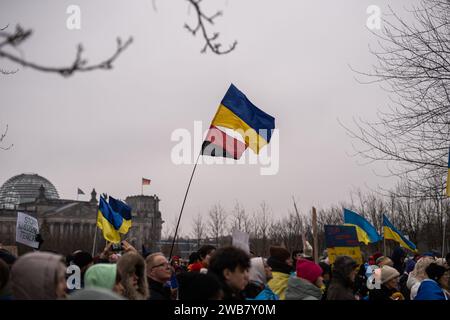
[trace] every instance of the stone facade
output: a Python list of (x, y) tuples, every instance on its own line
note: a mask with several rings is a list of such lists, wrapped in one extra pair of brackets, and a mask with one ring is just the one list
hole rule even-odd
[[(96, 228), (96, 224), (98, 209), (97, 193), (93, 189), (90, 201), (82, 201), (62, 199), (48, 199), (45, 195), (45, 191), (42, 185), (39, 194), (34, 201), (20, 204), (14, 209), (0, 209), (0, 243), (6, 246), (17, 245), (20, 255), (33, 249), (15, 243), (15, 235), (17, 212), (21, 211), (37, 218), (39, 222), (40, 232), (44, 241), (40, 250), (48, 250), (64, 254), (68, 254), (76, 250), (92, 251), (94, 244), (94, 238), (96, 234), (95, 250), (96, 254), (105, 246), (105, 242), (101, 234), (101, 230)], [(128, 196), (125, 201), (132, 207), (132, 226), (128, 234), (123, 237), (139, 250), (144, 246), (149, 250), (160, 240), (163, 221), (159, 209), (159, 199), (156, 195), (152, 196)]]

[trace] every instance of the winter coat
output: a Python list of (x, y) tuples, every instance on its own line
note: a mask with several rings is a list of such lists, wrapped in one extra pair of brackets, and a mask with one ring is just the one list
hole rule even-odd
[(392, 296), (400, 291), (394, 289), (390, 289), (386, 287), (386, 286), (382, 284), (380, 289), (374, 289), (369, 291), (369, 301), (388, 301), (393, 300)]
[(287, 288), (288, 284), (288, 280), (290, 276), (290, 275), (285, 273), (274, 271), (272, 273), (273, 278), (268, 282), (268, 286), (273, 292), (279, 296), (280, 300), (285, 300), (285, 292)]
[(171, 300), (171, 291), (169, 287), (164, 286), (164, 284), (154, 280), (150, 278), (148, 278), (148, 284), (150, 295), (149, 300)]
[(297, 277), (289, 277), (288, 284), (285, 295), (286, 300), (320, 300), (322, 297), (322, 290), (307, 280)]
[(448, 300), (443, 290), (436, 281), (429, 279), (424, 279), (421, 283), (418, 290), (417, 294), (414, 300)]
[(410, 299), (413, 300), (414, 300), (416, 296), (421, 283), (421, 281), (416, 278), (410, 273), (408, 277), (407, 284), (406, 284), (408, 288), (410, 291)]
[(268, 286), (263, 284), (259, 284), (255, 282), (250, 282), (247, 286), (244, 293), (246, 298), (246, 300), (279, 300), (279, 298)]
[(327, 300), (356, 300), (353, 288), (354, 285), (349, 276), (357, 264), (352, 258), (345, 256), (337, 258), (335, 262), (331, 281), (327, 291)]

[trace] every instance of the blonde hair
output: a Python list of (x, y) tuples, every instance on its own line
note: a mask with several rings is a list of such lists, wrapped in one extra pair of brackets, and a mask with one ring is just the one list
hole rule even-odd
[(414, 269), (411, 273), (412, 276), (418, 280), (421, 281), (428, 278), (427, 274), (426, 274), (425, 270), (431, 263), (435, 262), (434, 258), (427, 256), (420, 258), (415, 265)]

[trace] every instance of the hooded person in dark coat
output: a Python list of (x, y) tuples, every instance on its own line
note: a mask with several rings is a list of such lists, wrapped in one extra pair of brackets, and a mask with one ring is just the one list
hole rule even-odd
[(11, 287), (13, 298), (19, 300), (53, 300), (66, 298), (66, 270), (62, 256), (47, 252), (42, 252), (38, 251), (36, 252), (28, 253), (22, 256), (13, 264), (10, 275)]
[(127, 299), (132, 300), (146, 300), (149, 296), (147, 280), (145, 270), (146, 270), (144, 258), (140, 254), (133, 252), (129, 252), (120, 257), (117, 263), (117, 272), (120, 276), (121, 283), (124, 289), (123, 294)]
[(333, 265), (332, 274), (332, 278), (327, 293), (327, 300), (356, 300), (353, 290), (354, 290), (354, 283), (356, 275), (358, 271), (358, 265), (355, 260), (350, 257), (346, 256), (338, 256), (335, 261)]
[(273, 246), (269, 248), (270, 256), (267, 260), (267, 264), (272, 268), (272, 279), (268, 283), (268, 285), (273, 292), (279, 296), (280, 300), (285, 300), (285, 292), (287, 288), (288, 284), (288, 280), (290, 276), (292, 269), (292, 262), (289, 251), (286, 248), (278, 246)]
[(396, 247), (393, 252), (391, 258), (394, 264), (393, 266), (400, 274), (401, 275), (404, 273), (405, 269), (405, 265), (406, 251), (401, 247)]

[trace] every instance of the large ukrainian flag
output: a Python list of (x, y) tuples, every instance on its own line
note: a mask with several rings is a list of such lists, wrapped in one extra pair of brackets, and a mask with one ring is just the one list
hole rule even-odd
[[(123, 218), (120, 213), (113, 210), (109, 204), (101, 196), (100, 198), (99, 207), (97, 219), (97, 225), (102, 231), (103, 235), (106, 240), (110, 242), (116, 243), (121, 242), (120, 233), (127, 233), (129, 228), (131, 225), (131, 212), (128, 220)], [(116, 201), (118, 200), (113, 199), (113, 202)]]
[(354, 212), (350, 210), (344, 208), (344, 225), (350, 225), (355, 226), (357, 233), (358, 241), (366, 244), (371, 243), (377, 242), (381, 240), (380, 236), (373, 225), (369, 223), (366, 219)]
[(130, 206), (119, 200), (113, 198), (113, 197), (109, 196), (109, 204), (112, 210), (120, 214), (120, 215), (123, 219), (119, 229), (119, 233), (126, 234), (131, 226), (132, 212), (132, 210)]
[(239, 133), (242, 137), (246, 146), (252, 149), (255, 153), (259, 153), (260, 149), (270, 142), (272, 131), (275, 127), (275, 119), (255, 106), (241, 91), (231, 84), (220, 104), (215, 116), (212, 121), (211, 126), (216, 127), (223, 127), (231, 129)]
[(383, 223), (384, 239), (390, 239), (395, 241), (399, 243), (400, 245), (401, 246), (414, 252), (417, 252), (417, 248), (416, 245), (409, 240), (397, 229), (392, 224), (384, 214), (383, 216)]

